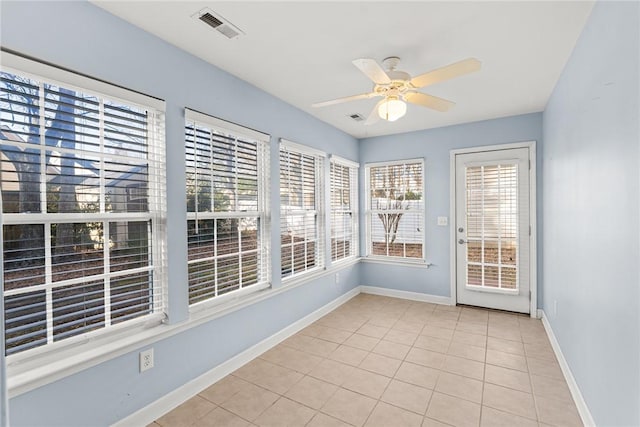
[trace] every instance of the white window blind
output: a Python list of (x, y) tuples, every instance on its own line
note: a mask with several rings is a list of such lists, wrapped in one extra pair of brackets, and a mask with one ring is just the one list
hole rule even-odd
[[(164, 169), (164, 113), (154, 108), (85, 90), (13, 69), (3, 68), (0, 72), (0, 176), (3, 229), (5, 320), (6, 354), (12, 354), (57, 342), (71, 337), (108, 329), (113, 325), (137, 319), (148, 321), (150, 316), (163, 317), (164, 284), (163, 269), (165, 257), (162, 245), (165, 183), (162, 173)], [(56, 73), (74, 79), (73, 75), (53, 69)], [(118, 96), (127, 95), (123, 89), (116, 88)], [(132, 92), (132, 98), (139, 100), (144, 96)], [(48, 70), (41, 64), (36, 64), (38, 69)], [(157, 100), (150, 98), (150, 104), (158, 104)]]
[(358, 165), (332, 156), (330, 164), (331, 215), (331, 256), (334, 261), (356, 256), (358, 252), (358, 211), (357, 207), (358, 199), (357, 195), (358, 187)]
[(189, 302), (194, 304), (244, 289), (258, 289), (269, 284), (268, 193), (269, 153), (267, 135), (190, 110), (186, 110), (185, 147), (186, 151), (188, 242)]
[(470, 166), (466, 168), (466, 193), (467, 267), (467, 285), (507, 289), (517, 289), (518, 285), (517, 261), (518, 257), (518, 163), (504, 163), (506, 164)]
[(366, 166), (367, 184), (367, 197), (368, 255), (373, 256), (420, 259), (424, 259), (424, 199), (423, 195), (424, 171), (424, 165), (422, 160), (370, 164)]
[(280, 229), (281, 239), (281, 273), (283, 278), (300, 274), (318, 268), (324, 267), (323, 223), (322, 200), (323, 165), (324, 155), (318, 151), (283, 140), (280, 145), (280, 207), (281, 225)]

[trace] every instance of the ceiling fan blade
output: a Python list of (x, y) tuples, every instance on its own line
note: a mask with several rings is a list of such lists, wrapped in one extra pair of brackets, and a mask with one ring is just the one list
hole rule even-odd
[(312, 104), (312, 107), (321, 107), (333, 105), (346, 102), (362, 99), (367, 99), (379, 95), (373, 92), (351, 96), (330, 100), (316, 103)]
[(444, 81), (460, 76), (477, 71), (481, 68), (481, 62), (475, 58), (469, 58), (464, 60), (463, 60), (423, 74), (415, 77), (411, 81), (411, 83), (414, 87), (419, 88), (423, 87)]
[(434, 96), (425, 94), (418, 92), (412, 92), (404, 95), (405, 100), (410, 103), (426, 107), (441, 112), (445, 112), (455, 105), (455, 103), (451, 101)]
[(375, 60), (371, 59), (364, 58), (362, 59), (357, 59), (351, 62), (371, 80), (377, 84), (388, 84), (392, 81), (387, 74), (379, 64)]
[(377, 123), (380, 119), (378, 112), (379, 105), (385, 100), (383, 99), (378, 102), (370, 113), (369, 115), (364, 123), (364, 125), (368, 126)]

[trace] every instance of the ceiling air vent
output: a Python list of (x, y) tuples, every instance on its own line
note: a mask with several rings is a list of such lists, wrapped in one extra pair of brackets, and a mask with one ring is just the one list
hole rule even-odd
[(214, 28), (216, 28), (221, 25), (223, 24), (223, 22), (211, 14), (207, 12), (206, 12), (200, 16), (199, 19)]
[(196, 13), (193, 17), (200, 20), (228, 38), (232, 39), (244, 34), (244, 32), (224, 18), (220, 15), (207, 8), (205, 8)]
[(364, 120), (364, 118), (361, 114), (357, 113), (353, 113), (355, 114), (350, 114), (349, 117), (354, 120), (359, 122)]

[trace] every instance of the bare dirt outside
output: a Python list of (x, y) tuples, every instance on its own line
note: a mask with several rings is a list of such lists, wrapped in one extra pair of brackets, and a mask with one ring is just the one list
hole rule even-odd
[[(80, 283), (52, 288), (51, 294), (53, 341), (105, 327), (105, 279), (94, 276), (104, 273), (104, 252), (99, 249), (51, 257), (55, 261), (51, 269), (54, 283), (71, 279), (86, 278)], [(5, 296), (5, 337), (7, 354), (46, 344), (47, 340), (47, 290), (42, 289), (13, 296)], [(153, 293), (152, 275), (147, 272), (140, 272), (109, 279), (109, 300), (111, 323), (113, 324), (151, 312)], [(6, 259), (4, 279), (5, 290), (22, 289), (45, 283), (45, 269), (38, 258), (33, 258), (34, 266), (13, 264)], [(111, 250), (111, 272), (148, 266), (148, 254), (131, 254), (126, 251)], [(7, 265), (13, 269), (7, 270)]]
[(406, 243), (396, 243), (398, 242), (391, 243), (387, 246), (384, 242), (372, 242), (372, 254), (377, 255), (412, 258), (423, 258), (422, 249), (422, 244)]
[(237, 227), (220, 227), (217, 231), (217, 242), (214, 238), (213, 222), (206, 223), (202, 221), (208, 228), (202, 227), (196, 235), (194, 229), (190, 229), (190, 233), (188, 245), (188, 261), (196, 261), (189, 264), (189, 303), (192, 304), (206, 300), (216, 296), (256, 284), (259, 280), (259, 263), (260, 255), (258, 245), (258, 230), (243, 230), (238, 238)]

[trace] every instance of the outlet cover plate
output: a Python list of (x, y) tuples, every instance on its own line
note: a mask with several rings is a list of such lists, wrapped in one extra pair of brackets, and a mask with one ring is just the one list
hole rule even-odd
[(153, 348), (152, 348), (139, 352), (139, 369), (141, 373), (154, 367), (154, 355)]

